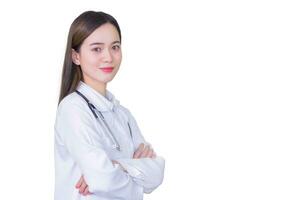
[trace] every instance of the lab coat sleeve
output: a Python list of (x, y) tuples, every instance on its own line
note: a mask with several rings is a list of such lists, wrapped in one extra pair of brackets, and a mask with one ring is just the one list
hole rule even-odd
[(150, 193), (158, 187), (163, 182), (164, 174), (165, 161), (163, 157), (157, 156), (155, 159), (151, 158), (129, 159), (117, 159), (118, 162), (122, 165), (137, 184), (143, 187), (143, 191), (148, 194)]
[(80, 105), (70, 104), (66, 104), (60, 105), (57, 114), (55, 126), (56, 131), (60, 136), (71, 156), (82, 171), (84, 177), (89, 187), (89, 191), (92, 193), (104, 195), (113, 198), (120, 198), (126, 196), (130, 196), (138, 190), (138, 186), (127, 173), (122, 170), (118, 164), (115, 167), (102, 147), (95, 146), (93, 142), (93, 137), (95, 137), (96, 131), (95, 125), (93, 122), (91, 113), (84, 109)]
[[(162, 156), (157, 156), (156, 158), (152, 158), (130, 159), (121, 159), (123, 158), (117, 160), (127, 171), (130, 176), (132, 176), (134, 181), (143, 187), (145, 193), (150, 193), (160, 185), (163, 181), (164, 176), (165, 160)], [(137, 149), (140, 143), (151, 144), (146, 141), (142, 135), (137, 123), (135, 119), (132, 115), (129, 110), (125, 108), (128, 118), (132, 134), (132, 138), (134, 145), (135, 150)]]

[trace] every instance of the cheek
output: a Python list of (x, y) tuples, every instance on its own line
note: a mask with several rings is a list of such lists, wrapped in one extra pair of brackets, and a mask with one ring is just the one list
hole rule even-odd
[(99, 62), (99, 61), (96, 56), (94, 56), (90, 54), (83, 56), (81, 60), (81, 63), (83, 68), (93, 68), (98, 66)]
[(121, 53), (116, 53), (114, 56), (115, 61), (120, 63), (122, 59), (122, 53), (120, 52)]

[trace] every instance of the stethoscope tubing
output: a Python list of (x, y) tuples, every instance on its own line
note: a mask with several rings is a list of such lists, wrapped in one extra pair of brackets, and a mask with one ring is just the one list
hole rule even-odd
[[(110, 133), (108, 134), (110, 138), (113, 141), (114, 145), (113, 143), (113, 148), (118, 149), (116, 150), (121, 151), (120, 146), (120, 145), (114, 135), (112, 131), (106, 121), (102, 113), (98, 110), (96, 108), (82, 93), (77, 90), (74, 91), (79, 95), (87, 102), (88, 106), (92, 112), (94, 116), (97, 119), (95, 120), (100, 120), (98, 116), (97, 113), (99, 113), (101, 119), (104, 124), (106, 129), (108, 130), (106, 131)], [(100, 121), (98, 122), (102, 123)]]

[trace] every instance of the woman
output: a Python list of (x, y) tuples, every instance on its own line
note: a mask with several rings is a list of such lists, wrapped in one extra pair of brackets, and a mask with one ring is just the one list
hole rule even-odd
[(107, 83), (113, 79), (119, 68), (122, 59), (121, 44), (121, 32), (117, 21), (111, 16), (102, 12), (86, 11), (76, 18), (70, 27), (62, 74), (61, 90), (55, 125), (55, 200), (66, 200), (91, 199), (95, 200), (122, 199), (134, 200), (143, 198), (143, 193), (150, 193), (163, 182), (165, 160), (156, 155), (150, 144), (145, 141), (134, 118), (128, 109), (119, 104), (112, 93), (106, 89)]

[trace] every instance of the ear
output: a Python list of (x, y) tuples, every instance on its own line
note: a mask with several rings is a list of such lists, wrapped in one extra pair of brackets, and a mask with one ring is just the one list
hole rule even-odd
[(80, 58), (79, 53), (77, 53), (72, 47), (72, 60), (75, 65), (80, 65)]

